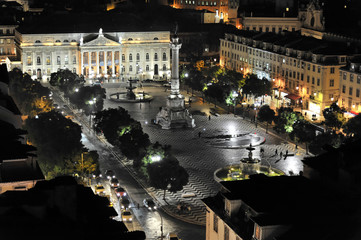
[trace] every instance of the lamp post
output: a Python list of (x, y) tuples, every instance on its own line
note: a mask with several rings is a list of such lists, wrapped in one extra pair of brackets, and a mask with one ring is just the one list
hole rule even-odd
[(233, 100), (234, 104), (234, 118), (236, 115), (236, 108), (237, 102), (236, 102), (238, 95), (238, 94), (235, 90), (232, 95)]

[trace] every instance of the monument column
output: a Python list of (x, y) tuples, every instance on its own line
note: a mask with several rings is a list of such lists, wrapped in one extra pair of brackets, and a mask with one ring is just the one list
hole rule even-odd
[(174, 38), (172, 38), (172, 42), (170, 43), (170, 47), (172, 50), (172, 62), (171, 81), (171, 95), (175, 95), (176, 96), (180, 94), (179, 89), (179, 49), (180, 49), (182, 44), (180, 42), (179, 44), (179, 39), (177, 36)]
[(95, 70), (96, 77), (99, 77), (97, 75), (101, 74), (99, 72), (99, 51), (95, 51), (96, 59), (96, 72)]

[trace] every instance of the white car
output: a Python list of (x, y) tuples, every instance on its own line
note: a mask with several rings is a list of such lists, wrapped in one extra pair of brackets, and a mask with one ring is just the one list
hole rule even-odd
[(157, 209), (157, 208), (153, 200), (151, 199), (144, 199), (143, 202), (144, 206), (149, 210), (152, 211)]

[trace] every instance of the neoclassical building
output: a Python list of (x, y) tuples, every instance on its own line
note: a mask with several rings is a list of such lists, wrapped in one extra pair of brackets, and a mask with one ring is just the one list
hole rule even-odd
[(22, 53), (23, 71), (28, 73), (35, 78), (47, 80), (52, 73), (66, 68), (78, 74), (84, 75), (88, 79), (96, 79), (102, 77), (122, 80), (135, 79), (168, 79), (170, 76), (170, 31), (124, 32), (104, 32), (100, 27), (99, 32), (59, 33), (21, 33), (22, 37), (21, 47)]

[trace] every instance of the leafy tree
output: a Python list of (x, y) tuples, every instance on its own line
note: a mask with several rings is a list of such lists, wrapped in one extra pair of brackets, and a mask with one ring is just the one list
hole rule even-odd
[(278, 115), (275, 122), (276, 122), (276, 126), (274, 128), (277, 132), (282, 133), (291, 133), (293, 130), (293, 124), (297, 121), (299, 117), (298, 116), (293, 110), (292, 108), (288, 108), (280, 107), (282, 108), (278, 109)]
[(119, 143), (119, 137), (121, 133), (122, 129), (130, 124), (131, 118), (128, 112), (123, 108), (119, 107), (116, 109), (112, 108), (98, 112), (95, 115), (94, 121), (95, 131), (99, 133), (102, 132), (109, 143), (113, 144), (114, 145), (118, 145)]
[(311, 124), (308, 121), (304, 120), (297, 120), (293, 125), (293, 132), (291, 133), (291, 137), (296, 139), (298, 142), (305, 143), (306, 147), (306, 154), (308, 154), (308, 143), (310, 143), (316, 136), (315, 130)]
[(325, 119), (325, 125), (333, 129), (339, 129), (345, 124), (346, 120), (344, 116), (344, 114), (345, 110), (340, 108), (337, 104), (336, 102), (332, 103), (330, 107), (323, 110), (323, 115)]
[(227, 85), (231, 88), (229, 89), (236, 89), (236, 91), (237, 91), (242, 88), (245, 84), (246, 82), (244, 76), (243, 78), (243, 74), (234, 70), (230, 70), (228, 69), (224, 71), (223, 74), (218, 75), (218, 80), (220, 84), (225, 85)]
[(263, 96), (266, 95), (270, 95), (272, 92), (272, 82), (268, 81), (266, 78), (260, 79), (254, 74), (248, 74), (245, 79), (245, 83), (242, 89), (243, 89), (243, 93), (247, 95), (252, 95), (255, 97)]
[(266, 134), (268, 131), (268, 124), (271, 124), (275, 117), (275, 112), (268, 106), (270, 105), (264, 105), (259, 109), (258, 116), (258, 120), (262, 122), (266, 122)]
[(9, 77), (10, 81), (9, 86), (10, 94), (14, 100), (20, 110), (24, 115), (28, 115), (32, 117), (40, 113), (50, 111), (52, 108), (52, 100), (48, 98), (50, 93), (49, 89), (41, 85), (40, 82), (32, 80), (30, 76), (26, 73), (23, 74), (20, 69), (14, 69), (9, 72)]
[(223, 102), (225, 99), (225, 93), (223, 87), (218, 84), (213, 84), (209, 86), (205, 92), (206, 96), (210, 97), (210, 98), (214, 99), (214, 105), (216, 106), (217, 101), (219, 102)]
[(80, 88), (85, 82), (84, 78), (83, 77), (79, 77), (77, 74), (72, 72), (68, 69), (60, 69), (60, 70), (56, 72), (51, 74), (50, 81), (49, 80), (50, 85), (59, 87), (59, 89), (63, 92), (64, 92), (65, 97), (69, 97), (74, 93), (76, 88)]
[(179, 163), (177, 159), (171, 156), (167, 156), (160, 161), (151, 163), (147, 165), (147, 170), (149, 177), (149, 182), (152, 187), (163, 190), (164, 194), (163, 199), (165, 199), (167, 189), (168, 190), (174, 193), (183, 189), (183, 185), (184, 186), (188, 184), (189, 176), (187, 172), (183, 167), (179, 165)]
[(357, 139), (359, 139), (361, 136), (361, 114), (360, 114), (356, 116), (348, 120), (348, 121), (343, 129), (344, 132), (349, 136), (351, 136)]
[(78, 89), (78, 92), (75, 92), (71, 94), (69, 99), (71, 103), (75, 105), (78, 109), (82, 109), (86, 115), (90, 115), (93, 112), (97, 112), (102, 110), (103, 108), (104, 103), (104, 99), (106, 96), (105, 89), (97, 85), (93, 86), (84, 86)]
[(66, 118), (58, 112), (53, 111), (39, 114), (37, 118), (28, 118), (25, 122), (25, 128), (28, 132), (28, 139), (37, 148), (38, 162), (45, 176), (46, 175), (53, 170), (60, 169), (64, 172), (66, 159), (72, 159), (79, 155), (82, 151), (83, 146), (81, 142), (81, 129), (79, 125)]
[(310, 152), (317, 155), (322, 153), (325, 152), (325, 148), (327, 145), (331, 146), (335, 148), (339, 148), (343, 142), (344, 141), (344, 137), (342, 134), (338, 134), (330, 132), (326, 132), (316, 136), (310, 144), (309, 147)]
[(83, 149), (83, 151), (80, 155), (66, 161), (66, 169), (68, 173), (73, 174), (78, 174), (78, 175), (83, 177), (84, 173), (89, 174), (96, 173), (99, 168), (98, 158), (99, 158), (97, 151), (91, 151), (87, 152), (87, 149)]

